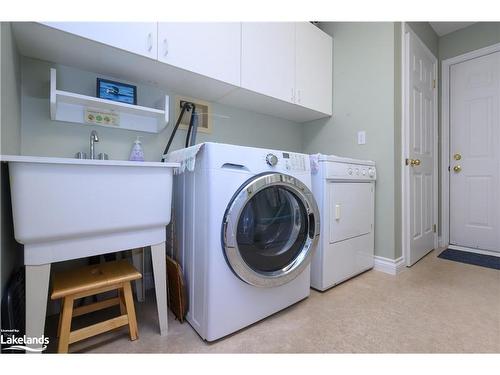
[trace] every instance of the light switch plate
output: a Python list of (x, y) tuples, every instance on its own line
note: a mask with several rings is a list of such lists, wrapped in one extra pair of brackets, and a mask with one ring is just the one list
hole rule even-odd
[(366, 144), (366, 131), (358, 131), (357, 136), (358, 145), (362, 145)]

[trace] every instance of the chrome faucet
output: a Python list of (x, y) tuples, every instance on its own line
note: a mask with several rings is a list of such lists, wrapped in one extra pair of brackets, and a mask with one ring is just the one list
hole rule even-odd
[(90, 135), (90, 159), (95, 159), (95, 142), (99, 142), (99, 140), (97, 132), (94, 130), (93, 129)]

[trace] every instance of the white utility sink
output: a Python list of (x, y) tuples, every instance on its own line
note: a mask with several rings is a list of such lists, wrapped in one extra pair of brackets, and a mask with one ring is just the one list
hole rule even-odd
[(141, 246), (141, 233), (148, 234), (159, 228), (159, 242), (164, 241), (165, 227), (170, 221), (171, 211), (173, 169), (179, 164), (154, 162), (138, 162), (19, 156), (4, 156), (1, 160), (9, 162), (9, 168), (14, 226), (16, 240), (25, 245), (27, 250), (25, 264), (37, 264), (86, 256), (90, 255), (89, 242), (100, 241), (92, 247), (107, 248), (110, 241), (116, 242), (111, 246), (114, 250), (121, 245), (115, 241), (123, 242), (122, 237), (136, 237), (136, 247)]
[(40, 336), (43, 332), (47, 294), (51, 263), (61, 261), (126, 250), (151, 246), (155, 284), (161, 333), (167, 334), (165, 254), (165, 226), (170, 222), (171, 212), (173, 170), (180, 165), (176, 163), (115, 161), (22, 156), (0, 156), (0, 160), (9, 163), (9, 172), (15, 239), (24, 245), (24, 261), (26, 268), (26, 324), (27, 336)]

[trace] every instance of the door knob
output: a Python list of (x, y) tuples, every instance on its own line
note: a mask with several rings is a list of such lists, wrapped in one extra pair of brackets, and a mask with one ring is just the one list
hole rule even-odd
[(406, 159), (406, 165), (410, 165), (411, 167), (418, 166), (421, 164), (421, 160), (419, 159)]
[(455, 155), (454, 153), (453, 159), (459, 161), (457, 160), (461, 160), (461, 154), (457, 153)]
[(421, 164), (421, 160), (419, 159), (413, 159), (412, 161), (412, 165), (417, 166), (419, 166)]
[(459, 173), (461, 170), (461, 166), (459, 165), (457, 165), (453, 167), (453, 169), (455, 173)]

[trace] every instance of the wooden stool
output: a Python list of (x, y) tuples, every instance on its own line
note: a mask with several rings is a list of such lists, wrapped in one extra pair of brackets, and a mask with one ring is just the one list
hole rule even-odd
[[(127, 325), (129, 325), (130, 339), (135, 341), (138, 337), (138, 331), (131, 287), (131, 281), (139, 279), (143, 276), (129, 263), (125, 259), (91, 266), (87, 266), (54, 274), (53, 279), (53, 289), (51, 297), (52, 300), (63, 298), (59, 320), (58, 336), (59, 338), (58, 353), (67, 353), (69, 344)], [(80, 329), (71, 332), (71, 318), (120, 304), (120, 316)], [(73, 303), (77, 299), (113, 290), (118, 290), (118, 297), (108, 299), (73, 309)]]

